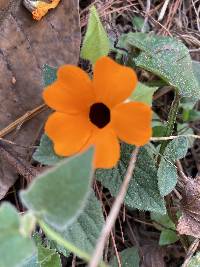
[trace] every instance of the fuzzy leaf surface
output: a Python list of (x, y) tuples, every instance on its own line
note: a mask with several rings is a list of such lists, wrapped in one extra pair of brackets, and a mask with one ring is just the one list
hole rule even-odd
[(135, 90), (130, 97), (130, 98), (132, 101), (141, 102), (145, 103), (151, 106), (152, 105), (152, 101), (153, 95), (158, 88), (159, 87), (150, 87), (146, 85), (139, 82)]
[(160, 163), (158, 170), (158, 183), (160, 192), (162, 196), (165, 196), (171, 192), (174, 188), (177, 182), (178, 177), (177, 172), (176, 166), (175, 165), (175, 161), (182, 158), (186, 155), (189, 145), (188, 139), (185, 137), (178, 137), (169, 143), (166, 148)]
[(168, 37), (158, 36), (150, 34), (140, 33), (132, 33), (132, 32), (128, 34), (127, 41), (130, 46), (139, 49), (139, 52), (133, 59), (136, 65), (141, 68), (145, 69), (155, 74), (160, 77), (169, 84), (178, 90), (180, 94), (185, 97), (190, 97), (196, 100), (200, 99), (200, 94), (199, 85), (193, 71), (192, 61), (188, 50), (186, 46), (180, 41), (174, 38)]
[(64, 159), (64, 157), (58, 156), (54, 151), (53, 144), (52, 142), (47, 135), (43, 134), (43, 135), (41, 138), (39, 147), (36, 150), (33, 155), (34, 160), (35, 160), (41, 163), (41, 164), (48, 165), (54, 165), (58, 163), (62, 160)]
[(3, 203), (0, 207), (0, 267), (17, 267), (21, 266), (26, 259), (30, 257), (35, 252), (35, 248), (31, 238), (25, 236), (21, 233), (20, 224), (20, 217), (15, 208), (11, 205), (7, 203)]
[(73, 221), (83, 208), (88, 197), (92, 178), (92, 163), (93, 149), (89, 149), (88, 151), (75, 157), (63, 161), (54, 168), (42, 174), (34, 180), (29, 188), (21, 193), (21, 198), (24, 204), (38, 216), (57, 229), (64, 229), (69, 223)]
[(101, 206), (99, 201), (95, 196), (94, 192), (91, 192), (90, 196), (87, 202), (85, 207), (77, 219), (68, 227), (67, 227), (65, 231), (61, 232), (62, 236), (71, 243), (75, 246), (84, 251), (90, 254), (92, 253), (95, 247), (98, 238), (104, 223), (104, 219)]
[[(154, 160), (150, 154), (147, 147), (140, 148), (140, 151), (137, 160), (135, 169), (131, 180), (129, 186), (125, 199), (125, 204), (130, 208), (137, 208), (141, 210), (145, 210), (152, 211), (160, 213), (164, 213), (166, 212), (164, 200), (160, 195), (157, 182), (157, 172)], [(122, 143), (121, 148), (121, 158), (116, 167), (111, 169), (98, 169), (96, 172), (96, 176), (97, 180), (101, 182), (104, 187), (108, 188), (112, 196), (116, 196), (118, 193), (126, 172), (129, 162), (131, 154), (133, 150), (133, 146)]]

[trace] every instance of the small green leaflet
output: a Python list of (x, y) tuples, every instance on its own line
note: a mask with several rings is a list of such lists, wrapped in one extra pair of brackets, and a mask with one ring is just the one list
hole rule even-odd
[(15, 208), (11, 204), (7, 203), (3, 203), (0, 207), (0, 267), (17, 267), (22, 266), (25, 261), (35, 253), (35, 249), (34, 244), (30, 237), (22, 234), (25, 232), (21, 227), (20, 217)]
[(162, 158), (159, 166), (157, 176), (158, 174), (158, 184), (161, 196), (165, 196), (171, 192), (174, 188), (177, 182), (177, 170), (175, 165), (175, 161), (182, 158), (186, 155), (189, 146), (188, 139), (185, 137), (178, 137), (169, 143), (166, 148)]
[(149, 105), (152, 105), (152, 99), (154, 92), (159, 88), (157, 87), (152, 87), (146, 86), (146, 85), (139, 82), (135, 90), (130, 97), (130, 98), (132, 101), (141, 102), (145, 103)]
[[(119, 253), (120, 254), (121, 264), (122, 267), (139, 267), (139, 264), (140, 260), (137, 248), (133, 247), (129, 248), (128, 248)], [(118, 267), (118, 262), (116, 257), (114, 257), (110, 264), (111, 264), (111, 267)]]
[(193, 256), (188, 264), (188, 267), (200, 267), (200, 252), (197, 252), (195, 256)]
[(23, 202), (36, 216), (41, 217), (52, 226), (58, 230), (62, 230), (74, 220), (83, 208), (88, 197), (92, 178), (92, 163), (93, 149), (91, 148), (86, 152), (75, 157), (67, 159), (63, 161), (55, 167), (37, 177), (28, 189), (21, 192), (21, 198)]
[(38, 147), (33, 155), (33, 159), (41, 163), (41, 164), (48, 165), (54, 165), (58, 163), (62, 160), (64, 159), (64, 157), (58, 156), (54, 151), (53, 144), (52, 142), (47, 135), (43, 134), (43, 135), (41, 138), (39, 147)]
[[(151, 213), (151, 218), (154, 222), (155, 228), (161, 231), (159, 242), (159, 245), (166, 245), (174, 243), (178, 240), (179, 240), (179, 238), (176, 233), (176, 229), (175, 225), (171, 220), (167, 214), (166, 215), (162, 215), (157, 213)], [(159, 224), (156, 224), (157, 223)]]
[(57, 78), (57, 68), (52, 67), (46, 64), (43, 67), (43, 81), (45, 86), (47, 86), (53, 83)]
[(36, 253), (28, 259), (27, 260), (21, 267), (62, 267), (61, 262), (60, 256), (59, 255), (57, 251), (56, 253), (56, 250), (42, 244), (42, 242), (41, 238), (38, 233), (36, 233), (36, 237), (37, 239), (35, 241), (35, 235), (33, 238), (35, 242), (37, 249), (37, 253)]
[(92, 6), (90, 10), (90, 14), (86, 33), (84, 38), (83, 43), (81, 50), (81, 57), (84, 59), (90, 60), (90, 61), (93, 65), (99, 57), (108, 55), (110, 48), (110, 43), (108, 37), (104, 28), (100, 20), (97, 10), (96, 10), (95, 6)]
[(145, 23), (145, 22), (144, 18), (143, 18), (139, 16), (134, 15), (132, 19), (132, 23), (134, 28), (137, 32), (140, 32), (143, 28), (144, 26), (144, 32), (149, 32), (150, 28), (148, 23)]
[(131, 33), (133, 32), (127, 34), (127, 41), (130, 46), (138, 49), (141, 51), (132, 59), (138, 67), (145, 69), (157, 75), (169, 84), (178, 90), (181, 96), (189, 97), (197, 101), (200, 97), (199, 85), (197, 80), (193, 72), (192, 61), (188, 50), (186, 46), (180, 41), (174, 38), (169, 37), (157, 36), (152, 34), (138, 33)]
[[(147, 146), (141, 148), (137, 159), (136, 166), (134, 172), (133, 177), (130, 182), (126, 197), (125, 198), (125, 204), (130, 208), (137, 208), (141, 210), (145, 210), (152, 211), (164, 214), (166, 212), (164, 200), (160, 195), (157, 182), (157, 170), (154, 161), (152, 157), (149, 153)], [(129, 162), (131, 154), (133, 150), (133, 147), (122, 142), (121, 147), (121, 158), (116, 168), (108, 169), (98, 169), (96, 172), (96, 176), (97, 180), (101, 182), (103, 186), (109, 189), (112, 196), (116, 196), (118, 193), (126, 172)]]
[(179, 240), (179, 238), (176, 233), (176, 232), (169, 229), (164, 229), (161, 233), (160, 235), (159, 244), (161, 246), (172, 244)]
[(46, 248), (41, 245), (39, 245), (38, 248), (38, 262), (40, 265), (40, 267), (62, 267), (61, 262), (60, 256), (59, 255), (56, 251), (55, 249)]

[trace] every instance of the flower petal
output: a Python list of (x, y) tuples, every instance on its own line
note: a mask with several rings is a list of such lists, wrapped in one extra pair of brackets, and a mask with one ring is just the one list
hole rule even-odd
[(57, 80), (52, 84), (47, 87), (46, 88), (43, 93), (43, 97), (46, 104), (57, 111), (67, 113), (76, 113), (88, 109), (90, 105), (94, 102), (94, 91), (91, 81), (86, 73), (79, 68), (75, 66), (69, 65), (64, 66), (60, 67), (57, 73)]
[(89, 146), (94, 145), (95, 149), (94, 158), (94, 167), (97, 168), (111, 168), (115, 166), (120, 157), (120, 148), (119, 141), (115, 133), (112, 128), (108, 125), (102, 129), (94, 129), (92, 135), (87, 144), (82, 150), (82, 151), (88, 148)]
[(149, 140), (152, 134), (151, 121), (152, 116), (152, 112), (150, 106), (147, 105), (142, 103), (136, 102), (130, 102), (128, 103), (120, 104), (113, 109), (111, 114), (112, 118), (112, 124), (119, 138), (127, 143), (139, 146), (146, 144)]
[(96, 63), (94, 69), (94, 78), (93, 82), (96, 95), (97, 101), (105, 104), (111, 108), (127, 99), (135, 88), (137, 83), (137, 77), (135, 72), (131, 68), (120, 65), (108, 57), (101, 57)]
[(82, 115), (70, 115), (57, 112), (54, 112), (48, 119), (45, 126), (45, 132), (48, 136), (53, 142), (55, 151), (58, 155), (63, 156), (67, 156), (71, 155), (80, 151), (82, 147), (86, 144), (92, 133), (92, 125), (88, 120), (87, 116)]

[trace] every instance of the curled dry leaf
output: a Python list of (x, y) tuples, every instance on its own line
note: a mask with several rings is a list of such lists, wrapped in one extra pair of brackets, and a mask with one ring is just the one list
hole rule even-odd
[[(77, 64), (79, 56), (80, 38), (80, 32), (78, 8), (78, 0), (72, 0), (62, 1), (56, 9), (51, 11), (39, 22), (33, 21), (31, 12), (30, 14), (23, 5), (21, 0), (1, 0), (0, 3), (0, 104), (0, 130), (2, 129), (30, 110), (36, 107), (42, 103), (41, 93), (43, 88), (42, 75), (42, 66), (46, 64), (57, 67), (63, 64)], [(27, 146), (32, 145), (35, 141), (47, 115), (43, 113), (21, 127), (14, 133), (7, 137), (19, 144)], [(0, 199), (4, 197), (8, 190), (14, 183), (16, 179), (16, 172), (6, 161), (0, 154)], [(23, 158), (27, 158), (28, 151), (25, 149), (17, 149), (17, 151)]]
[(178, 221), (177, 230), (180, 234), (190, 235), (196, 237), (196, 238), (200, 238), (200, 179), (198, 178), (196, 179), (188, 178), (183, 192), (182, 195), (181, 205), (182, 215)]

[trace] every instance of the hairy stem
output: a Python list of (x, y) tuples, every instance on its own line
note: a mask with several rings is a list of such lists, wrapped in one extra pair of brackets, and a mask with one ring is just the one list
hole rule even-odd
[[(171, 106), (168, 118), (168, 122), (165, 134), (165, 137), (167, 137), (173, 134), (174, 126), (175, 124), (178, 111), (180, 99), (180, 97), (177, 91), (175, 91), (175, 94), (174, 99)], [(166, 147), (169, 141), (163, 141), (161, 144), (161, 145), (158, 158), (158, 165), (160, 162), (161, 158), (164, 153)]]
[(132, 153), (132, 154), (127, 171), (122, 184), (120, 188), (119, 192), (112, 207), (110, 212), (107, 218), (104, 226), (102, 230), (95, 249), (91, 260), (89, 264), (89, 267), (95, 267), (99, 266), (98, 262), (99, 263), (103, 253), (104, 247), (111, 231), (114, 225), (120, 210), (122, 204), (126, 195), (127, 190), (134, 170), (139, 150), (139, 147), (136, 147)]
[[(177, 91), (175, 91), (175, 94), (174, 99), (171, 106), (168, 118), (168, 122), (165, 134), (165, 137), (171, 136), (173, 134), (174, 128), (176, 121), (179, 105), (180, 101), (180, 97)], [(167, 208), (168, 214), (170, 218), (174, 223), (176, 226), (177, 224), (177, 218), (175, 214), (171, 211), (171, 207), (173, 206), (173, 200), (172, 200), (169, 195), (168, 197), (166, 197)], [(161, 144), (161, 145), (158, 158), (158, 166), (163, 155), (169, 140), (167, 141), (163, 141)], [(180, 240), (184, 249), (187, 250), (189, 242), (188, 243), (188, 239), (186, 236), (182, 235), (181, 237), (180, 235)]]

